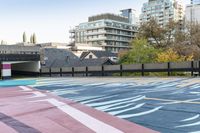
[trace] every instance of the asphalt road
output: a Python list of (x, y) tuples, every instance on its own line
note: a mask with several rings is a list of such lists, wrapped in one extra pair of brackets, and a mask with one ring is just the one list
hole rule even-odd
[(30, 86), (37, 88), (41, 90), (47, 90), (53, 93), (62, 97), (67, 98), (102, 111), (106, 112), (110, 114), (130, 121), (141, 125), (151, 129), (165, 133), (200, 133), (200, 78), (41, 78), (37, 80), (37, 84)]

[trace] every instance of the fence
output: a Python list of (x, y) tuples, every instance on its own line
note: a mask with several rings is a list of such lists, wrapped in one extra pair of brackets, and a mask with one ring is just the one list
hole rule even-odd
[(123, 76), (123, 73), (128, 72), (137, 73), (141, 73), (141, 76), (145, 76), (145, 72), (165, 72), (170, 76), (172, 72), (190, 72), (192, 77), (198, 73), (199, 77), (200, 75), (200, 61), (189, 61), (187, 62), (178, 62), (158, 63), (141, 64), (121, 65), (113, 65), (95, 66), (77, 67), (73, 67), (53, 68), (44, 68), (40, 69), (40, 74), (41, 76), (48, 75), (46, 76), (58, 75), (62, 76), (68, 74), (66, 75), (71, 75), (73, 78), (75, 75), (90, 76), (94, 75), (99, 76), (105, 76), (109, 73), (119, 73), (120, 76)]

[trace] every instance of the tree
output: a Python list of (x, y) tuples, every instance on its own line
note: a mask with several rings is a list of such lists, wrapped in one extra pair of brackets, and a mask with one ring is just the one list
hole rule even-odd
[(1, 45), (5, 44), (4, 43), (3, 39), (2, 41), (1, 39)]
[(36, 38), (36, 34), (34, 33), (32, 37), (33, 37), (33, 44), (36, 44), (37, 42)]
[(185, 29), (181, 31), (177, 32), (176, 32), (175, 36), (175, 40), (172, 46), (171, 47), (175, 50), (176, 50), (178, 54), (184, 56), (193, 55), (193, 58), (196, 60), (200, 59), (200, 37), (199, 39), (200, 33), (200, 24), (196, 22), (191, 22), (193, 23), (185, 23), (184, 25)]
[(163, 62), (174, 62), (185, 61), (189, 61), (193, 60), (193, 55), (184, 56), (180, 55), (174, 50), (171, 48), (168, 49), (168, 50), (158, 53), (157, 56), (156, 61), (160, 63)]
[(198, 60), (200, 59), (200, 25), (198, 22), (184, 23), (170, 21), (168, 24), (164, 25), (159, 25), (159, 24), (156, 19), (152, 18), (147, 22), (143, 23), (139, 29), (138, 37), (144, 37), (148, 39), (150, 44), (154, 46), (157, 49), (167, 49), (171, 48), (180, 56), (189, 56), (193, 55), (193, 59)]
[(148, 63), (156, 61), (154, 60), (156, 56), (156, 52), (158, 52), (158, 50), (157, 50), (147, 42), (147, 39), (141, 38), (137, 38), (131, 43), (132, 45), (132, 49), (126, 53), (120, 54), (122, 55), (120, 59), (120, 63), (126, 64), (141, 63)]
[(187, 29), (187, 35), (186, 39), (190, 41), (191, 45), (195, 45), (199, 47), (200, 49), (200, 37), (199, 39), (200, 33), (200, 24), (197, 22), (193, 22), (189, 23), (186, 25)]
[(176, 29), (178, 32), (178, 23), (171, 21), (165, 25), (160, 25), (155, 18), (151, 18), (149, 21), (142, 24), (139, 29), (138, 37), (143, 37), (147, 38), (152, 45), (154, 45), (155, 48), (165, 48), (170, 45), (173, 41), (175, 39), (173, 39)]
[(30, 43), (33, 43), (33, 35), (31, 35), (30, 38)]
[(23, 41), (24, 43), (27, 42), (27, 39), (25, 31), (23, 34)]

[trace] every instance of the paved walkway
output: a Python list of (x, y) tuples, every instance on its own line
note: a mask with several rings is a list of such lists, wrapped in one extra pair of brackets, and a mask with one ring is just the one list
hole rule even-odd
[(3, 133), (156, 133), (155, 131), (148, 129), (138, 125), (97, 110), (91, 108), (71, 100), (64, 99), (57, 96), (53, 95), (46, 91), (41, 91), (25, 86), (20, 86), (18, 87), (0, 88), (0, 132)]
[(47, 90), (52, 93), (96, 109), (129, 121), (163, 133), (200, 133), (200, 78), (96, 78), (92, 77), (90, 78), (41, 78), (37, 80), (37, 84), (32, 86), (37, 88), (41, 90)]

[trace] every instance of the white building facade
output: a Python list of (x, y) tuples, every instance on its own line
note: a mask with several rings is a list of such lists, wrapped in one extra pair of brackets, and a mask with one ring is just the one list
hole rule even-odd
[(186, 6), (185, 15), (186, 22), (196, 22), (200, 23), (200, 4), (195, 4), (191, 5), (188, 5)]
[(74, 30), (71, 30), (72, 35), (71, 36), (73, 40), (74, 40), (76, 45), (80, 43), (86, 44), (90, 46), (101, 47), (107, 51), (111, 51), (112, 52), (117, 53), (121, 50), (125, 50), (130, 49), (130, 44), (131, 40), (135, 37), (135, 33), (136, 33), (138, 29), (138, 25), (132, 23), (137, 22), (136, 20), (132, 21), (132, 18), (133, 14), (132, 10), (127, 9), (127, 11), (123, 10), (121, 15), (109, 14), (111, 13), (97, 15), (95, 16), (89, 17), (88, 22), (79, 24)]
[(155, 18), (161, 26), (165, 25), (166, 24), (170, 21), (179, 22), (179, 21), (182, 22), (184, 18), (184, 12), (182, 0), (148, 0), (148, 2), (144, 3), (142, 8), (142, 12), (140, 16), (140, 22), (142, 23), (146, 22), (152, 18)]

